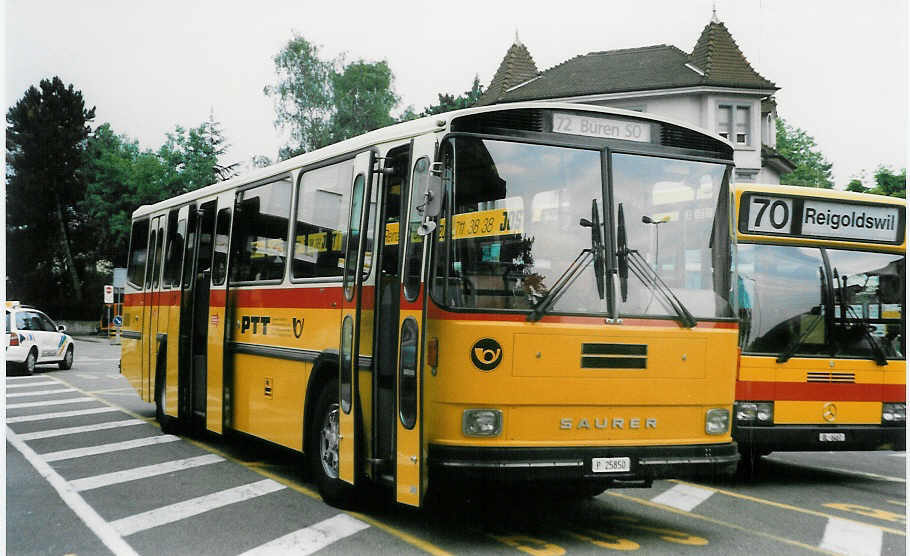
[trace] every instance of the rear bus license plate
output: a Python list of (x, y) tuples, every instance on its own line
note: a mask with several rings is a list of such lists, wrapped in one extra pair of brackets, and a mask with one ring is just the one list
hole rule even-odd
[(629, 457), (613, 457), (611, 458), (592, 458), (592, 472), (597, 473), (629, 472), (631, 465)]
[(824, 442), (843, 442), (846, 440), (845, 433), (819, 433), (819, 441)]

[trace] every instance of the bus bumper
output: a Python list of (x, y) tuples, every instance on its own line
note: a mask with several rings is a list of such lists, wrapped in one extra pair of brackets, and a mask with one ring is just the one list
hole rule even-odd
[(822, 426), (810, 425), (775, 425), (758, 427), (734, 427), (733, 436), (742, 449), (750, 449), (758, 452), (787, 451), (804, 451), (895, 450), (904, 451), (906, 444), (906, 426), (854, 425)]
[[(431, 481), (468, 481), (477, 480), (499, 482), (547, 481), (600, 484), (605, 488), (612, 486), (619, 487), (666, 478), (712, 478), (733, 475), (739, 458), (736, 442), (717, 444), (654, 446), (536, 448), (464, 447), (430, 445), (428, 451), (428, 464)], [(629, 457), (630, 465), (628, 472), (593, 472), (593, 458), (618, 458)]]

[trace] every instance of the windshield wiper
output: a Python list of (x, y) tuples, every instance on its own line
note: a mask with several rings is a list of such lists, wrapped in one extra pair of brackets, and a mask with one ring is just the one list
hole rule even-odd
[[(833, 268), (833, 279), (841, 302), (842, 314), (845, 315), (849, 312), (852, 318), (859, 321), (859, 326), (863, 333), (864, 338), (868, 341), (872, 349), (873, 354), (873, 358), (877, 365), (882, 366), (887, 366), (887, 356), (881, 346), (875, 339), (870, 332), (867, 320), (861, 315), (859, 315), (847, 301), (845, 294), (846, 275), (843, 279), (844, 284), (842, 284), (836, 268)], [(846, 319), (844, 319), (844, 326), (846, 326)]]
[(668, 306), (676, 312), (679, 321), (684, 327), (691, 328), (698, 324), (694, 317), (677, 297), (673, 291), (637, 250), (629, 249), (627, 245), (623, 204), (619, 202), (618, 207), (617, 248), (619, 273), (620, 277), (620, 285), (622, 300), (626, 302), (628, 291), (628, 270), (631, 269), (633, 273), (652, 293), (656, 291), (661, 294)]
[(566, 290), (591, 263), (595, 259), (591, 249), (583, 249), (575, 259), (557, 280), (554, 285), (536, 305), (528, 316), (527, 321), (534, 322), (539, 320), (543, 315), (562, 295)]
[(534, 307), (526, 319), (531, 322), (538, 321), (545, 313), (562, 295), (567, 289), (583, 272), (593, 261), (595, 265), (595, 278), (600, 299), (604, 299), (605, 292), (603, 263), (604, 259), (604, 246), (601, 238), (600, 221), (596, 198), (592, 203), (592, 217), (590, 221), (584, 218), (578, 223), (582, 226), (591, 228), (591, 241), (592, 245), (590, 249), (583, 249), (575, 259), (557, 280), (554, 285), (547, 293)]

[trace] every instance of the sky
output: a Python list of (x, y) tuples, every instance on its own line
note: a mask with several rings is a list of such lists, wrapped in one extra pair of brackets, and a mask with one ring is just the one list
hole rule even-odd
[(437, 101), (437, 92), (458, 93), (468, 90), (476, 74), (486, 88), (516, 34), (529, 50), (540, 71), (587, 52), (670, 43), (690, 53), (714, 8), (755, 70), (781, 88), (776, 94), (779, 115), (814, 137), (820, 150), (831, 164), (838, 189), (865, 170), (868, 179), (882, 163), (895, 169), (906, 168), (908, 99), (908, 9), (906, 0), (676, 0), (522, 1), (392, 2), (276, 0), (160, 0), (153, 2), (102, 0), (5, 0), (5, 103), (7, 111), (29, 87), (55, 75), (82, 91), (88, 105), (96, 107), (95, 127), (108, 121), (116, 132), (138, 140), (143, 147), (157, 149), (176, 125), (196, 127), (213, 114), (231, 147), (220, 162), (228, 164), (262, 154), (274, 159), (286, 136), (274, 127), (274, 106), (262, 88), (276, 80), (273, 59), (295, 31), (319, 46), (325, 59), (344, 53), (347, 60), (387, 61), (395, 76), (394, 89), (402, 99), (396, 115), (410, 105), (419, 111)]

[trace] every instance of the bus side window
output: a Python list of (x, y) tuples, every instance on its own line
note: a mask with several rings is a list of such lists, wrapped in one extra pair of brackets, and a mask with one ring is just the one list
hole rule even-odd
[(282, 179), (240, 192), (232, 237), (233, 250), (231, 264), (231, 282), (243, 282), (269, 280), (279, 280), (283, 278), (288, 249), (287, 236), (290, 207), (291, 182), (289, 176)]
[(134, 223), (132, 228), (127, 277), (128, 281), (136, 287), (141, 288), (144, 282), (144, 277), (148, 243), (149, 220), (142, 220)]
[(231, 222), (231, 208), (222, 208), (218, 213), (216, 224), (216, 230), (214, 242), (212, 269), (212, 283), (215, 285), (223, 285), (227, 274), (227, 267), (229, 238)]
[(416, 300), (419, 294), (420, 276), (423, 249), (423, 238), (416, 233), (423, 219), (423, 210), (418, 208), (423, 204), (429, 167), (429, 159), (423, 156), (415, 162), (413, 175), (406, 241), (404, 276), (404, 294), (406, 299), (410, 301)]
[(296, 279), (315, 278), (337, 278), (342, 276), (344, 259), (344, 238), (347, 228), (347, 211), (353, 174), (353, 160), (347, 160), (339, 163), (305, 172), (300, 176), (297, 197), (297, 210), (292, 247), (292, 277)]
[[(163, 288), (169, 288), (173, 286), (175, 282), (175, 274), (179, 274), (180, 264), (180, 257), (182, 254), (182, 232), (178, 232), (178, 224), (177, 220), (178, 214), (178, 210), (173, 210), (169, 212), (168, 218), (164, 264)], [(177, 241), (178, 233), (181, 238), (178, 246)]]

